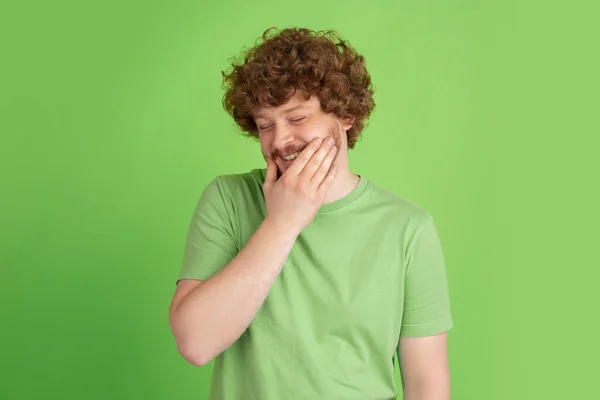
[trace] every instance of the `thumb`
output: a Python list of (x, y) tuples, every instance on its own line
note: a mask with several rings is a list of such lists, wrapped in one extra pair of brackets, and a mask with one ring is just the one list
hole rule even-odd
[(267, 185), (273, 183), (277, 180), (277, 165), (274, 160), (268, 157), (266, 157), (267, 164), (266, 173), (264, 184)]

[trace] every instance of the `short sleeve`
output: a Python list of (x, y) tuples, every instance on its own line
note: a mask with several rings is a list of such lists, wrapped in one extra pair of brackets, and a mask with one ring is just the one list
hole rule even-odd
[(238, 252), (232, 220), (232, 216), (227, 207), (227, 198), (224, 194), (226, 189), (218, 176), (209, 183), (202, 193), (194, 211), (188, 231), (181, 268), (177, 279), (193, 279), (206, 280), (232, 260)]
[(428, 336), (444, 332), (450, 329), (453, 325), (449, 301), (449, 295), (444, 257), (440, 239), (432, 218), (428, 215), (418, 227), (408, 245), (407, 252), (407, 261), (404, 286), (404, 303), (401, 332), (401, 336), (416, 337)]

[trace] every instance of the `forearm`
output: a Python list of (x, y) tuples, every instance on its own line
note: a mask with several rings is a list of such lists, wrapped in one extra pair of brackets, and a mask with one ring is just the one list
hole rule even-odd
[(297, 236), (296, 234), (278, 227), (275, 223), (265, 220), (249, 240), (247, 244), (231, 262), (188, 294), (173, 313), (172, 322), (173, 330), (178, 346), (184, 357), (198, 365), (202, 365), (210, 361), (237, 340), (248, 326), (262, 305), (289, 255)]

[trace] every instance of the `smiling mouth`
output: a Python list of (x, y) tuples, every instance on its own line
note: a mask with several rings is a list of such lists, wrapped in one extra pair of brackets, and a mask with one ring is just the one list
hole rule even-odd
[(295, 159), (299, 156), (300, 152), (299, 151), (288, 155), (286, 155), (282, 156), (282, 159), (286, 161), (291, 161)]

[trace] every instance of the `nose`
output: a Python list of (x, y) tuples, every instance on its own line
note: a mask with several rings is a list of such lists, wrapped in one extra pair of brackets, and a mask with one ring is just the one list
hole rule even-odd
[(294, 137), (292, 131), (289, 127), (279, 126), (274, 126), (274, 133), (273, 146), (280, 154), (280, 155), (284, 154), (285, 148), (293, 143)]

